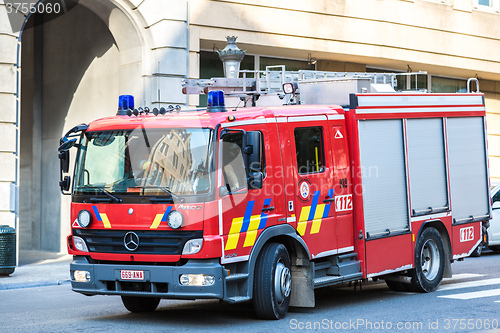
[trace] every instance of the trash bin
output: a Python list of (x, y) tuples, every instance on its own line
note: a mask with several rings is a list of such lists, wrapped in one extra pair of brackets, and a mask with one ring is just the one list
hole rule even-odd
[(16, 263), (16, 236), (15, 229), (6, 225), (0, 225), (0, 276), (7, 276), (13, 273), (15, 269)]

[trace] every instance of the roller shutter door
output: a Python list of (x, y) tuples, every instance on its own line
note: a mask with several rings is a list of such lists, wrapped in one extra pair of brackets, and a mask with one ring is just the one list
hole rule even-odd
[(359, 127), (361, 169), (355, 172), (361, 172), (363, 190), (363, 199), (364, 215), (366, 232), (371, 236), (386, 234), (388, 229), (392, 232), (404, 230), (408, 227), (408, 212), (406, 178), (403, 141), (403, 129), (401, 120), (360, 120)]

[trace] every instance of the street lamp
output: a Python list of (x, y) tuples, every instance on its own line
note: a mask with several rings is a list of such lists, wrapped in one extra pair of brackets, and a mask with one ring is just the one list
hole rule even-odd
[(222, 50), (218, 49), (216, 50), (220, 58), (223, 63), (224, 70), (224, 74), (226, 78), (238, 78), (239, 76), (240, 64), (245, 55), (246, 51), (240, 50), (236, 44), (237, 36), (226, 36), (227, 42), (226, 47)]

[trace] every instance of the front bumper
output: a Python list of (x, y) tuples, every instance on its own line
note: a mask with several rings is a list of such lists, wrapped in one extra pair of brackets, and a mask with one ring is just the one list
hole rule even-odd
[[(223, 299), (225, 286), (224, 269), (219, 263), (218, 259), (204, 260), (189, 260), (184, 266), (163, 266), (115, 264), (90, 264), (86, 257), (75, 257), (70, 266), (72, 290), (87, 295), (115, 295), (138, 296), (179, 299)], [(180, 284), (179, 279), (181, 274), (197, 274), (214, 275), (215, 283), (210, 286), (185, 286)], [(144, 281), (121, 280), (120, 275), (121, 270), (144, 271)], [(78, 282), (73, 279), (73, 274), (75, 270), (90, 272), (90, 282)]]

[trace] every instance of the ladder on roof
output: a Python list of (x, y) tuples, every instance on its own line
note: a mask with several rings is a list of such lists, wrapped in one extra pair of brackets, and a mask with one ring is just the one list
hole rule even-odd
[[(296, 102), (311, 104), (307, 100), (322, 104), (329, 103), (339, 104), (344, 101), (344, 98), (325, 101), (317, 98), (306, 98), (304, 93), (306, 85), (329, 86), (319, 90), (330, 89), (334, 86), (340, 88), (339, 95), (343, 94), (347, 99), (349, 93), (378, 92), (372, 87), (379, 86), (380, 92), (394, 92), (398, 90), (398, 78), (405, 77), (406, 81), (415, 79), (415, 87), (418, 87), (416, 76), (428, 74), (424, 72), (404, 73), (372, 73), (319, 71), (309, 70), (287, 71), (284, 65), (267, 66), (265, 70), (241, 70), (239, 78), (183, 79), (183, 94), (208, 94), (209, 91), (222, 90), (228, 100), (232, 97), (237, 101), (244, 101), (247, 107), (247, 101), (252, 100), (248, 105), (255, 106), (258, 99), (261, 106), (282, 105), (285, 94), (283, 87), (283, 83), (294, 83), (298, 84), (300, 99)], [(307, 89), (312, 92), (316, 87)]]
[(297, 83), (302, 82), (337, 78), (354, 79), (369, 79), (372, 84), (387, 84), (397, 91), (397, 81), (398, 77), (424, 75), (428, 73), (424, 72), (404, 73), (386, 73), (338, 72), (307, 70), (287, 71), (284, 65), (277, 66), (267, 66), (265, 70), (240, 70), (240, 78), (187, 79), (183, 80), (183, 90), (185, 94), (204, 94), (211, 90), (222, 90), (227, 94), (236, 93), (240, 94), (243, 93), (250, 94), (255, 93), (259, 94), (278, 93), (283, 92), (283, 84), (288, 82)]

